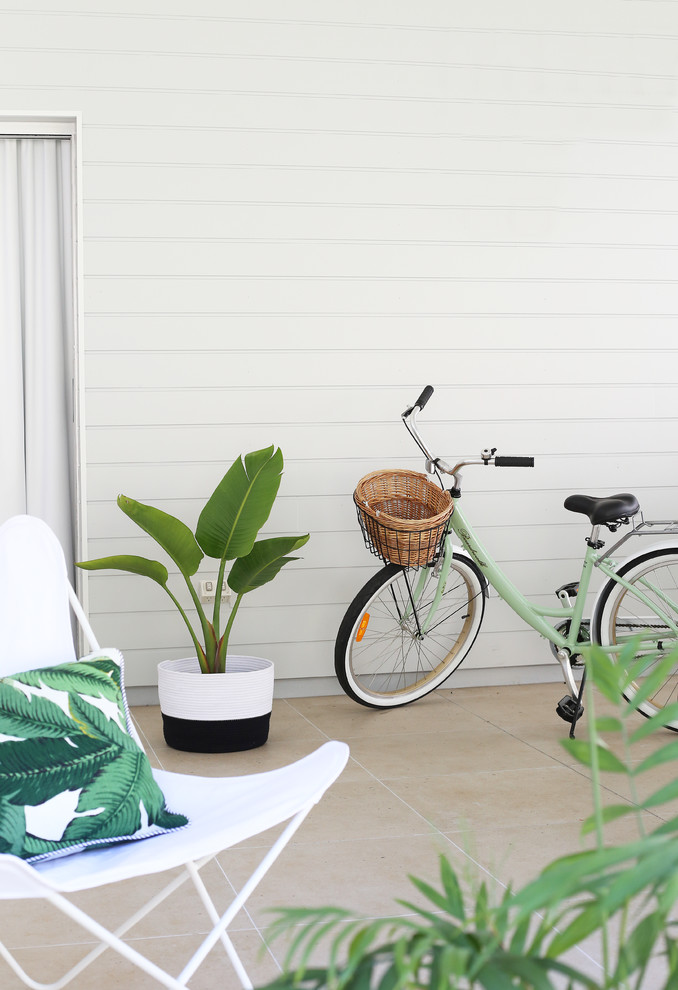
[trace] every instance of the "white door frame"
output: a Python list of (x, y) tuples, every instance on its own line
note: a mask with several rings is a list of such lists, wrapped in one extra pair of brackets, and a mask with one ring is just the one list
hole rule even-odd
[[(73, 380), (73, 402), (75, 455), (74, 476), (76, 501), (74, 524), (75, 548), (77, 559), (84, 559), (87, 554), (85, 451), (84, 396), (84, 331), (83, 249), (82, 148), (82, 123), (80, 112), (51, 112), (37, 113), (32, 111), (25, 113), (0, 114), (0, 136), (70, 137), (71, 141), (71, 175), (73, 211), (72, 226), (74, 239), (73, 250), (73, 297), (74, 329)], [(82, 581), (83, 571), (77, 571), (76, 577), (80, 597), (86, 597), (86, 582)]]

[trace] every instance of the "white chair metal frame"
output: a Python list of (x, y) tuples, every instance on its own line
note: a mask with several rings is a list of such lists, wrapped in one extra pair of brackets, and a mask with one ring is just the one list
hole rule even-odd
[[(317, 802), (342, 771), (348, 759), (348, 746), (336, 741), (326, 743), (296, 763), (271, 771), (237, 777), (215, 778), (153, 770), (170, 808), (189, 816), (190, 826), (175, 832), (107, 848), (95, 849), (32, 865), (12, 855), (0, 855), (0, 900), (43, 898), (97, 938), (98, 944), (61, 978), (52, 983), (39, 983), (29, 976), (0, 938), (0, 954), (20, 979), (33, 990), (61, 990), (110, 947), (162, 985), (173, 990), (184, 988), (212, 949), (220, 941), (244, 989), (254, 986), (228, 934), (229, 925)], [(30, 516), (17, 516), (0, 527), (0, 676), (76, 659), (70, 624), (69, 604), (75, 614), (92, 651), (120, 658), (119, 650), (101, 649), (68, 578), (60, 545), (48, 525)], [(193, 883), (213, 926), (179, 974), (172, 976), (126, 942), (122, 936), (189, 880)], [(109, 930), (69, 900), (67, 895), (140, 876), (163, 872), (178, 867), (183, 870), (113, 932)], [(219, 853), (248, 838), (287, 823), (224, 913), (217, 910), (199, 871)], [(39, 574), (39, 602), (27, 596), (27, 589), (34, 589)], [(47, 617), (48, 625), (41, 624), (40, 617)]]

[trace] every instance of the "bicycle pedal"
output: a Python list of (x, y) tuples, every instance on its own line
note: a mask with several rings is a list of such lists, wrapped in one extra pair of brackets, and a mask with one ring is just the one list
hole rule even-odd
[(556, 596), (564, 607), (570, 607), (572, 604), (572, 600), (576, 598), (579, 590), (579, 582), (575, 581), (576, 582), (570, 582), (563, 585), (555, 591)]
[(583, 715), (584, 709), (582, 705), (578, 705), (574, 698), (568, 695), (560, 700), (556, 707), (556, 712), (561, 719), (571, 724), (579, 719)]

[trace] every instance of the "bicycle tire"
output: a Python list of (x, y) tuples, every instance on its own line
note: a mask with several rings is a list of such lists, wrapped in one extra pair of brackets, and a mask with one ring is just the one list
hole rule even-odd
[[(454, 554), (443, 598), (430, 631), (420, 637), (413, 613), (403, 619), (408, 601), (407, 580), (417, 582), (419, 571), (388, 564), (373, 576), (358, 593), (346, 612), (339, 629), (335, 647), (335, 672), (345, 693), (359, 704), (374, 708), (392, 708), (412, 703), (440, 686), (462, 663), (474, 643), (483, 619), (485, 599), (485, 581), (476, 565), (465, 557)], [(418, 603), (417, 616), (422, 623), (439, 580), (428, 567), (429, 576)]]
[[(638, 656), (650, 651), (656, 654), (657, 663), (677, 647), (677, 638), (659, 614), (649, 614), (647, 606), (634, 596), (633, 592), (610, 578), (601, 591), (592, 620), (591, 633), (593, 641), (603, 646), (614, 645), (634, 635), (643, 635), (643, 643)], [(665, 547), (652, 550), (634, 557), (622, 565), (617, 573), (632, 586), (637, 585), (650, 600), (656, 600), (658, 609), (670, 607), (674, 617), (678, 619), (678, 547)], [(678, 700), (678, 662), (652, 696), (640, 702), (637, 710), (649, 719), (669, 704)], [(627, 701), (632, 701), (642, 682), (634, 681), (624, 695)], [(652, 593), (641, 581), (649, 581), (661, 590), (662, 595), (670, 604), (660, 599), (656, 592)], [(678, 732), (678, 719), (668, 723), (666, 727)]]

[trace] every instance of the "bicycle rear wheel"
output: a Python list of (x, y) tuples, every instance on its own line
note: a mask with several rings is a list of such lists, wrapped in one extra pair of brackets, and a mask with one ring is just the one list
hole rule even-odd
[[(591, 625), (592, 640), (604, 646), (619, 645), (637, 636), (642, 638), (637, 656), (648, 658), (648, 672), (677, 646), (676, 634), (667, 621), (678, 623), (678, 547), (667, 547), (642, 554), (623, 564), (618, 573), (631, 587), (627, 588), (613, 580), (608, 581), (601, 593)], [(655, 715), (669, 704), (678, 701), (678, 660), (657, 691), (639, 704), (638, 711), (647, 717)], [(637, 693), (644, 682), (641, 678), (632, 683), (624, 696), (630, 701)], [(678, 732), (678, 719), (666, 726)], [(641, 594), (652, 604), (651, 609), (637, 594)]]
[(439, 581), (432, 568), (425, 569), (422, 588), (415, 603), (412, 597), (419, 584), (421, 571), (388, 564), (369, 580), (350, 605), (339, 629), (335, 649), (335, 671), (343, 689), (349, 697), (361, 704), (376, 708), (398, 707), (413, 702), (437, 688), (459, 667), (474, 643), (484, 615), (484, 581), (473, 561), (454, 555), (444, 593), (427, 632), (421, 631), (429, 612)]

